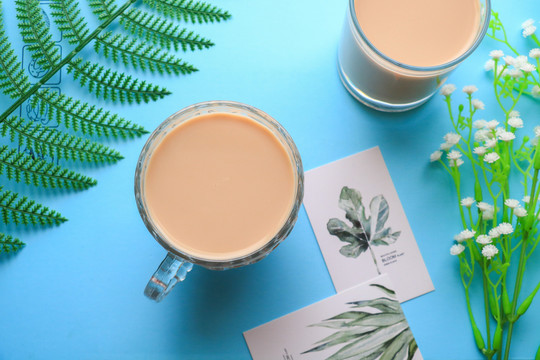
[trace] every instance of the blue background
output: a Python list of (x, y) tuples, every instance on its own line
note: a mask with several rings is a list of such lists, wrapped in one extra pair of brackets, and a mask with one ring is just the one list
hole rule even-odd
[[(262, 262), (243, 268), (218, 273), (199, 267), (159, 305), (148, 300), (141, 294), (147, 281), (166, 253), (148, 234), (138, 214), (133, 195), (133, 174), (138, 156), (147, 136), (131, 141), (111, 141), (111, 145), (120, 150), (126, 159), (113, 166), (75, 166), (99, 180), (99, 186), (82, 192), (40, 190), (0, 179), (7, 189), (19, 190), (58, 210), (70, 220), (62, 226), (42, 229), (8, 227), (8, 231), (24, 240), (28, 245), (16, 255), (0, 255), (0, 359), (250, 359), (242, 332), (336, 293), (303, 208), (291, 236)], [(170, 114), (192, 103), (219, 99), (239, 101), (258, 107), (280, 121), (295, 139), (307, 170), (377, 145), (381, 149), (437, 291), (405, 303), (403, 307), (425, 359), (480, 359), (470, 329), (456, 260), (448, 252), (453, 236), (461, 230), (452, 181), (441, 168), (429, 166), (429, 154), (438, 148), (444, 134), (451, 129), (444, 103), (439, 95), (420, 108), (403, 114), (378, 113), (361, 105), (342, 87), (336, 69), (336, 51), (346, 7), (346, 0), (212, 0), (214, 4), (230, 10), (234, 17), (226, 23), (188, 26), (217, 43), (212, 49), (180, 55), (202, 71), (186, 77), (145, 77), (166, 87), (174, 93), (159, 102), (137, 106), (121, 106), (91, 99), (63, 70), (61, 91), (96, 102), (152, 130)], [(459, 87), (474, 83), (480, 88), (476, 96), (485, 102), (484, 119), (503, 118), (495, 102), (490, 77), (482, 70), (490, 50), (501, 47), (487, 37), (480, 47), (448, 79)], [(493, 7), (501, 13), (513, 44), (524, 51), (531, 42), (520, 35), (520, 23), (530, 17), (540, 18), (540, 3), (531, 0), (515, 2), (496, 0)], [(513, 359), (531, 359), (540, 342), (537, 324), (540, 317), (540, 299), (536, 299), (527, 315), (518, 322), (512, 346)], [(529, 130), (539, 122), (538, 102), (525, 98), (518, 107)], [(531, 259), (523, 292), (528, 294), (540, 278), (540, 250)], [(17, 48), (22, 51), (11, 1), (4, 1), (6, 27)], [(13, 102), (6, 97), (0, 97), (2, 111)], [(481, 306), (476, 306), (478, 322), (482, 323)], [(89, 48), (84, 55), (96, 59)], [(460, 90), (454, 98), (464, 100)]]

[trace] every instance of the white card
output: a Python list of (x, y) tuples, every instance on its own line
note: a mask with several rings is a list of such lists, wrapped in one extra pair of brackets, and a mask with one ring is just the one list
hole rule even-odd
[(384, 273), (388, 274), (396, 288), (398, 299), (402, 302), (434, 290), (433, 285), (426, 268), (415, 239), (379, 149), (376, 147), (306, 172), (304, 205), (336, 290), (339, 292)]
[(396, 299), (390, 279), (384, 274), (369, 281), (302, 309), (245, 332), (244, 336), (253, 360), (271, 360), (358, 359), (373, 359), (385, 358), (399, 360), (422, 360), (421, 355), (398, 300)]

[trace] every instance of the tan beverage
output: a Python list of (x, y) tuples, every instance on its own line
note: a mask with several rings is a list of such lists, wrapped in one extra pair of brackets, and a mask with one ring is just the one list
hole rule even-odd
[(339, 70), (342, 81), (351, 94), (365, 104), (374, 108), (387, 111), (401, 111), (413, 108), (421, 104), (431, 97), (453, 69), (477, 47), (484, 35), (489, 24), (490, 0), (350, 0), (339, 49)]
[(211, 113), (197, 116), (185, 121), (167, 133), (154, 150), (149, 160), (144, 183), (144, 194), (148, 213), (169, 244), (181, 252), (199, 258), (211, 260), (225, 260), (243, 257), (261, 248), (272, 239), (285, 223), (295, 202), (296, 184), (292, 162), (285, 148), (271, 130), (254, 120), (242, 115), (226, 113)]

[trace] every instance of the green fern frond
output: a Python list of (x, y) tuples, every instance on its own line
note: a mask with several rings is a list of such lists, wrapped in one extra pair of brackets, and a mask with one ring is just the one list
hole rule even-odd
[[(172, 47), (176, 50), (180, 48), (185, 51), (189, 48), (193, 51), (197, 49), (201, 50), (215, 45), (210, 41), (195, 33), (186, 29), (181, 29), (178, 25), (142, 10), (132, 8), (128, 10), (120, 16), (120, 22), (126, 30), (148, 42), (152, 42), (168, 49)], [(114, 3), (108, 0), (92, 0), (93, 12), (101, 18), (106, 18), (114, 12), (115, 7)]]
[(175, 19), (179, 21), (183, 21), (195, 23), (204, 23), (217, 21), (218, 22), (229, 19), (231, 16), (228, 12), (204, 2), (200, 1), (195, 2), (192, 0), (143, 0), (143, 3), (153, 8), (158, 12), (167, 17)]
[(43, 17), (43, 13), (39, 5), (39, 0), (16, 0), (17, 19), (19, 20), (18, 25), (25, 43), (29, 45), (28, 48), (32, 54), (32, 58), (44, 69), (50, 69), (59, 63), (61, 57), (58, 48), (52, 40), (52, 35), (51, 35)]
[(95, 51), (99, 53), (101, 52), (105, 57), (110, 58), (115, 62), (122, 61), (125, 66), (131, 66), (136, 69), (148, 70), (152, 73), (157, 72), (161, 74), (165, 73), (169, 74), (189, 74), (199, 70), (189, 64), (159, 48), (136, 41), (128, 36), (107, 32), (97, 39), (94, 46)]
[(42, 116), (47, 108), (46, 116), (50, 120), (55, 120), (66, 127), (90, 136), (101, 136), (117, 138), (132, 138), (139, 137), (148, 133), (143, 127), (126, 120), (101, 108), (95, 106), (56, 92), (45, 89), (35, 94), (31, 102), (32, 108), (38, 108)]
[(68, 220), (61, 215), (61, 214), (54, 210), (52, 210), (24, 196), (20, 197), (17, 193), (12, 192), (8, 190), (3, 190), (0, 186), (0, 212), (3, 224), (44, 225), (57, 225)]
[(60, 188), (80, 190), (89, 188), (97, 184), (96, 180), (41, 159), (35, 159), (5, 145), (0, 147), (0, 175), (5, 173), (8, 179), (18, 182), (24, 181), (27, 184), (31, 184), (35, 186), (42, 186), (46, 188)]
[(79, 3), (74, 0), (56, 0), (50, 4), (53, 18), (58, 27), (62, 32), (63, 36), (67, 38), (69, 43), (73, 45), (80, 44), (89, 33), (89, 30), (83, 17), (80, 16), (80, 12)]
[(164, 88), (134, 78), (130, 75), (114, 71), (98, 64), (87, 61), (83, 63), (83, 59), (79, 58), (70, 63), (67, 69), (68, 73), (73, 73), (74, 78), (79, 80), (82, 87), (87, 86), (89, 91), (99, 97), (106, 99), (110, 99), (114, 102), (127, 103), (135, 103), (154, 101), (162, 98), (171, 93)]
[(21, 241), (18, 239), (6, 234), (0, 233), (0, 253), (4, 253), (15, 252), (19, 250), (26, 245), (26, 244)]
[[(24, 72), (22, 65), (17, 58), (9, 40), (4, 30), (2, 14), (0, 11), (0, 90), (5, 94), (13, 98), (17, 98), (27, 91), (31, 87), (27, 77)], [(0, 0), (0, 8), (2, 7), (2, 3)]]
[(9, 135), (12, 142), (16, 141), (19, 146), (24, 146), (34, 150), (42, 155), (62, 159), (68, 159), (92, 162), (115, 162), (123, 158), (116, 150), (107, 147), (101, 144), (97, 143), (37, 124), (30, 122), (26, 122), (22, 119), (16, 116), (12, 116), (0, 124), (0, 135), (3, 136)]

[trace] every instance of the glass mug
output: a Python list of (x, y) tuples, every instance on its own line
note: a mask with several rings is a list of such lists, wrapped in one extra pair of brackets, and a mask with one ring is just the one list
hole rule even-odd
[(453, 60), (444, 64), (435, 66), (413, 66), (401, 63), (391, 58), (380, 51), (369, 41), (366, 35), (362, 30), (356, 15), (355, 0), (349, 0), (347, 11), (338, 50), (338, 70), (341, 81), (352, 96), (365, 105), (380, 111), (396, 112), (409, 110), (419, 106), (431, 98), (445, 81), (449, 74), (479, 46), (489, 26), (491, 9), (490, 0), (478, 0), (480, 7), (480, 21), (473, 40), (465, 52)]
[[(264, 112), (246, 104), (228, 101), (209, 101), (192, 105), (181, 110), (167, 118), (150, 136), (142, 150), (137, 165), (135, 175), (135, 197), (138, 209), (142, 219), (148, 230), (161, 246), (169, 252), (148, 283), (144, 292), (147, 297), (159, 302), (166, 296), (177, 283), (183, 281), (194, 264), (213, 270), (223, 270), (243, 266), (257, 262), (266, 256), (286, 238), (292, 229), (296, 221), (303, 197), (303, 168), (299, 153), (292, 139), (285, 129), (275, 120)], [(167, 135), (178, 126), (196, 117), (215, 113), (221, 113), (242, 116), (254, 121), (270, 131), (285, 151), (292, 170), (294, 189), (294, 198), (285, 220), (272, 237), (259, 248), (247, 254), (225, 259), (215, 259), (193, 254), (179, 248), (174, 243), (156, 223), (156, 219), (152, 217), (147, 202), (145, 192), (145, 181), (149, 163), (154, 151)]]

